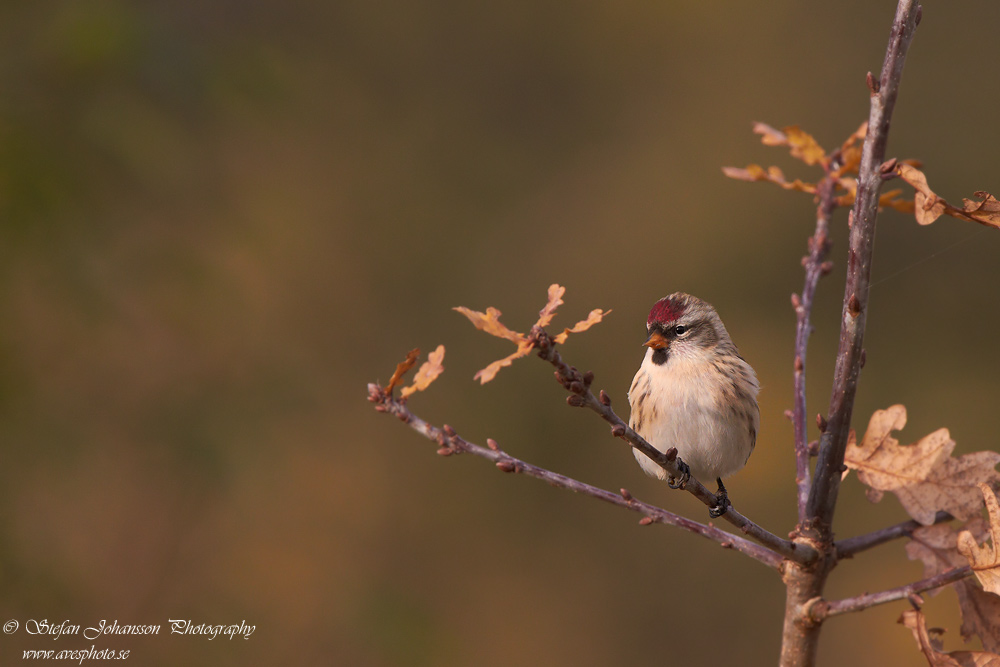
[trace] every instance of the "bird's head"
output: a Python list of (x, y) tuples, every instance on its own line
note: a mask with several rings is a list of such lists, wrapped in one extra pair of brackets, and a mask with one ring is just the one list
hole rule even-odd
[(729, 335), (714, 308), (705, 301), (685, 293), (678, 292), (663, 298), (656, 302), (650, 311), (647, 321), (647, 338), (643, 344), (653, 350), (652, 361), (658, 364), (665, 363), (669, 357), (694, 357), (713, 350), (721, 345), (732, 345)]

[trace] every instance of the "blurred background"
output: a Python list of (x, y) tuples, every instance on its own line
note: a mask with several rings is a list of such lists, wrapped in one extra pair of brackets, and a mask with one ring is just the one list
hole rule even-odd
[[(747, 469), (727, 484), (737, 507), (779, 535), (794, 524), (791, 398), (794, 319), (788, 296), (802, 287), (801, 258), (816, 215), (809, 196), (723, 178), (722, 165), (773, 164), (810, 181), (816, 174), (750, 133), (752, 121), (802, 126), (827, 148), (839, 145), (867, 116), (866, 71), (879, 72), (895, 2), (591, 2), (128, 2), (3, 4), (0, 16), (0, 613), (23, 628), (0, 642), (5, 663), (29, 648), (127, 647), (135, 665), (257, 665), (776, 664), (785, 590), (777, 577), (749, 559), (677, 530), (637, 526), (637, 516), (524, 478), (501, 475), (486, 461), (434, 456), (435, 446), (367, 404), (365, 383), (386, 380), (408, 349), (446, 344), (445, 374), (410, 403), (416, 413), (480, 443), (491, 436), (515, 456), (607, 488), (627, 487), (637, 496), (704, 521), (705, 508), (647, 478), (595, 417), (569, 410), (548, 366), (525, 358), (481, 388), (471, 376), (510, 347), (473, 329), (452, 307), (498, 307), (515, 330), (530, 327), (552, 281), (569, 287), (556, 326), (568, 326), (597, 306), (615, 310), (603, 324), (570, 339), (563, 353), (576, 366), (592, 370), (624, 416), (650, 304), (670, 291), (687, 290), (713, 303), (763, 383), (761, 438)], [(880, 217), (865, 366), (854, 418), (861, 430), (874, 409), (902, 402), (910, 409), (903, 443), (947, 425), (961, 453), (998, 447), (995, 407), (1000, 401), (997, 292), (1000, 234), (947, 217), (926, 228), (891, 210)], [(993, 41), (1000, 4), (928, 2), (905, 71), (887, 154), (923, 159), (931, 187), (954, 204), (978, 189), (1000, 193), (997, 57)], [(831, 620), (823, 631), (821, 665), (923, 665), (897, 604)], [(808, 361), (809, 414), (827, 410), (843, 286), (846, 210), (833, 223), (835, 273), (820, 282)], [(164, 624), (170, 619), (257, 625), (251, 639), (28, 637), (24, 620)], [(901, 585), (922, 575), (898, 542), (841, 564), (827, 589), (834, 598)], [(844, 486), (835, 529), (842, 538), (905, 519), (894, 496), (870, 506), (853, 476)], [(954, 592), (928, 601), (928, 624), (947, 628), (946, 647), (961, 647)]]

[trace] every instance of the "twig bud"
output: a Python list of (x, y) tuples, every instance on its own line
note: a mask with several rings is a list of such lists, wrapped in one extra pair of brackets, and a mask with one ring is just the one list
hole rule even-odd
[(674, 447), (670, 447), (664, 454), (665, 459), (668, 461), (674, 461), (677, 457), (677, 449)]
[(611, 432), (614, 437), (621, 437), (625, 435), (626, 429), (624, 425), (620, 424), (617, 424), (612, 427)]
[(639, 525), (643, 526), (647, 526), (653, 524), (656, 520), (651, 517), (645, 516), (639, 521)]
[(605, 406), (611, 406), (611, 400), (604, 390), (601, 390), (599, 396), (600, 403)]
[(629, 491), (625, 488), (620, 488), (620, 494), (623, 499), (627, 501), (632, 501), (633, 497)]
[(886, 161), (880, 165), (880, 171), (882, 175), (886, 175), (890, 173), (895, 171), (897, 164), (898, 160), (894, 157)]
[(859, 300), (856, 294), (852, 294), (848, 302), (848, 311), (852, 318), (856, 318), (860, 314), (861, 310), (861, 305)]
[(910, 593), (907, 598), (908, 600), (915, 610), (919, 611), (924, 603), (923, 598), (919, 595), (915, 593)]
[(880, 91), (880, 81), (873, 76), (872, 72), (868, 71), (866, 78), (867, 87), (869, 88), (871, 95), (877, 95)]
[(507, 473), (513, 473), (516, 469), (516, 465), (512, 461), (504, 459), (506, 460), (497, 461), (495, 465), (500, 471)]
[(441, 456), (449, 456), (455, 453), (454, 450), (449, 447), (441, 447), (436, 450), (436, 453)]
[(586, 388), (583, 383), (576, 381), (569, 384), (568, 390), (575, 394), (581, 395), (586, 392)]
[(794, 368), (796, 373), (802, 373), (804, 370), (804, 363), (802, 359), (801, 355), (796, 355), (794, 362)]
[(448, 424), (443, 424), (442, 429), (446, 435), (450, 438), (455, 437), (456, 433), (454, 429)]
[(587, 371), (583, 376), (583, 381), (585, 386), (589, 388), (592, 383), (594, 379), (594, 375), (593, 371)]
[(789, 421), (793, 420), (794, 416), (794, 414), (792, 410), (785, 410), (783, 414), (785, 418), (789, 420)]
[(573, 394), (575, 395), (568, 396), (566, 400), (567, 404), (572, 407), (583, 407), (585, 404), (585, 399), (581, 396)]
[(818, 428), (821, 433), (825, 432), (828, 426), (828, 421), (821, 414), (817, 414), (816, 419), (816, 423)]
[(798, 311), (801, 306), (801, 300), (800, 296), (796, 293), (792, 293), (791, 298), (791, 303), (794, 309)]
[(487, 438), (486, 442), (488, 447), (493, 451), (501, 451), (496, 441), (491, 438)]
[(820, 275), (825, 276), (831, 273), (834, 266), (834, 262), (830, 261), (825, 261), (820, 266)]

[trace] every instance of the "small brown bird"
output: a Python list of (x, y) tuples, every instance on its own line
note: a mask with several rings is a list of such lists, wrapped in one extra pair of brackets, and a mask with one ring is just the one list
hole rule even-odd
[(638, 450), (632, 451), (646, 474), (666, 480), (673, 489), (682, 486), (691, 474), (704, 483), (714, 479), (718, 482), (717, 503), (709, 510), (712, 517), (722, 516), (729, 507), (728, 495), (721, 479), (742, 470), (753, 450), (759, 426), (758, 383), (754, 370), (741, 356), (714, 308), (706, 302), (680, 291), (661, 299), (652, 307), (647, 320), (646, 354), (628, 392), (631, 409), (630, 426), (661, 453), (674, 446), (684, 465), (682, 479), (669, 479), (666, 472)]

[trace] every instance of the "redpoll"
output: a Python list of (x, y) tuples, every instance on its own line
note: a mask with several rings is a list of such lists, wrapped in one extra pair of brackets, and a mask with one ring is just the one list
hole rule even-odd
[(739, 354), (719, 316), (711, 305), (693, 296), (678, 292), (659, 300), (651, 309), (647, 322), (646, 354), (628, 393), (631, 409), (630, 426), (654, 447), (663, 452), (676, 447), (682, 474), (680, 480), (669, 478), (665, 470), (637, 450), (632, 451), (646, 474), (667, 480), (672, 488), (682, 487), (692, 474), (703, 483), (715, 479), (718, 484), (716, 504), (709, 510), (712, 517), (722, 516), (730, 503), (722, 479), (742, 469), (753, 451), (759, 426), (758, 383), (753, 369)]

